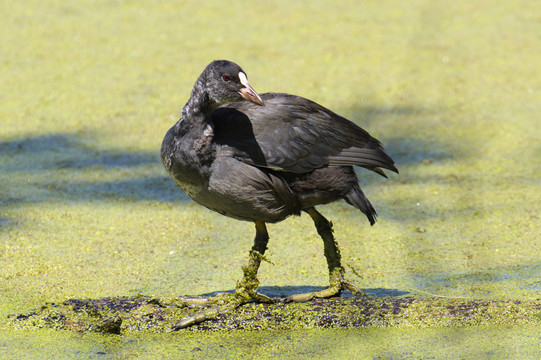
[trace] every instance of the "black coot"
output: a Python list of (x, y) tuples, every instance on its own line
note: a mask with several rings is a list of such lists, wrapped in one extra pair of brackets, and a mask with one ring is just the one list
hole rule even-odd
[(324, 243), (324, 251), (330, 272), (330, 287), (322, 291), (289, 296), (288, 301), (306, 301), (314, 297), (328, 297), (340, 294), (345, 289), (357, 294), (363, 293), (344, 278), (338, 249), (332, 233), (332, 224), (314, 209), (316, 205), (329, 203), (341, 199), (363, 212), (372, 225), (376, 220), (376, 212), (360, 188), (352, 165), (361, 166), (385, 176), (381, 168), (398, 172), (392, 159), (385, 153), (380, 142), (352, 122), (309, 100), (298, 96), (276, 93), (257, 94), (249, 84), (244, 71), (237, 65), (229, 61), (221, 60), (210, 63), (196, 81), (189, 100), (182, 110), (181, 118), (166, 134), (161, 147), (162, 163), (178, 186), (197, 203), (226, 216), (255, 223), (256, 234), (248, 265), (243, 267), (244, 277), (238, 284), (235, 293), (228, 306), (202, 313), (177, 323), (174, 328), (181, 328), (207, 319), (251, 300), (274, 301), (257, 292), (257, 272), (267, 246), (268, 238), (265, 222), (278, 222), (292, 215), (300, 215), (302, 210), (311, 216)]

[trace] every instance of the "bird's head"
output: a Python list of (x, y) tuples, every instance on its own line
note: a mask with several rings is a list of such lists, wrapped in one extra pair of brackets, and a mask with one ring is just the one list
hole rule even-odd
[(240, 66), (232, 62), (225, 60), (217, 60), (209, 64), (203, 72), (206, 90), (210, 99), (219, 105), (232, 102), (238, 102), (244, 100), (263, 106), (263, 102), (261, 98), (254, 89), (250, 86), (245, 73)]

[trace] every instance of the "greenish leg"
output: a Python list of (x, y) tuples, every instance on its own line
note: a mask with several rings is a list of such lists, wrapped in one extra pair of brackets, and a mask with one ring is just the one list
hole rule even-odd
[(327, 298), (340, 295), (343, 290), (347, 290), (353, 294), (359, 296), (364, 296), (364, 292), (355, 285), (344, 278), (345, 271), (341, 264), (341, 256), (337, 244), (333, 235), (332, 223), (329, 221), (314, 208), (305, 210), (312, 218), (319, 234), (323, 240), (324, 246), (324, 254), (328, 263), (330, 286), (324, 290), (315, 292), (300, 294), (295, 294), (286, 298), (286, 302), (305, 302), (315, 298)]
[[(256, 235), (254, 240), (254, 244), (249, 254), (249, 258), (248, 265), (242, 267), (244, 275), (242, 280), (237, 283), (235, 295), (226, 296), (225, 295), (213, 301), (213, 299), (200, 299), (200, 304), (205, 304), (220, 303), (205, 310), (184, 318), (175, 324), (171, 329), (173, 331), (188, 327), (212, 319), (229, 312), (247, 303), (252, 299), (260, 302), (264, 302), (268, 303), (275, 302), (275, 300), (265, 295), (258, 293), (257, 290), (259, 283), (257, 275), (261, 261), (265, 259), (264, 254), (266, 250), (269, 238), (265, 223), (262, 221), (255, 221), (256, 231)], [(187, 299), (186, 304), (194, 303)]]
[(257, 278), (257, 274), (262, 260), (266, 260), (264, 256), (267, 246), (269, 238), (265, 223), (262, 221), (255, 221), (256, 231), (256, 236), (254, 240), (254, 245), (249, 254), (249, 261), (247, 266), (242, 267), (244, 275), (242, 280), (237, 283), (235, 296), (242, 304), (246, 303), (251, 299), (261, 302), (269, 303), (276, 301), (267, 296), (257, 292), (259, 281)]

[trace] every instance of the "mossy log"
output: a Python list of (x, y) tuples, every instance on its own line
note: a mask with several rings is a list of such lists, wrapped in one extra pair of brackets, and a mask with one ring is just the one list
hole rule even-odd
[[(328, 299), (316, 299), (306, 303), (279, 303), (271, 304), (250, 303), (216, 318), (181, 331), (236, 330), (288, 330), (330, 328), (344, 328), (377, 326), (384, 327), (395, 326), (418, 327), (486, 325), (515, 325), (537, 323), (541, 323), (541, 300), (472, 300), (441, 298), (390, 297), (339, 297)], [(14, 328), (49, 328), (84, 332), (91, 331), (115, 334), (138, 331), (163, 332), (169, 330), (172, 325), (182, 318), (201, 310), (201, 307), (186, 305), (173, 298), (155, 298), (139, 296), (96, 299), (70, 299), (60, 304), (48, 303), (30, 314), (10, 315), (10, 322)]]

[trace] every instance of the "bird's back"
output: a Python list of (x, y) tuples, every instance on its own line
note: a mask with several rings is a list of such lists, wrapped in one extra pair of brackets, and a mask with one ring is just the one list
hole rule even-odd
[(212, 114), (216, 130), (216, 142), (232, 147), (232, 155), (248, 163), (277, 170), (301, 174), (326, 166), (362, 166), (382, 174), (381, 168), (397, 171), (392, 160), (385, 152), (379, 141), (357, 125), (314, 102), (298, 96), (278, 93), (268, 93), (260, 95), (266, 105), (262, 107), (248, 102), (233, 103), (218, 109)]

